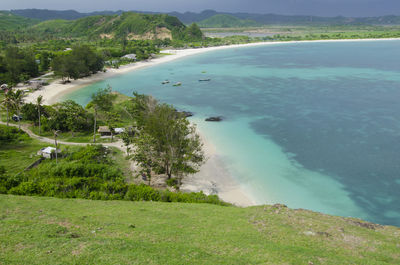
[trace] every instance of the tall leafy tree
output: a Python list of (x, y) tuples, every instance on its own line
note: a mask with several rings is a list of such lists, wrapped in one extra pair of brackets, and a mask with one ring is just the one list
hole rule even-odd
[(107, 88), (103, 89), (99, 89), (96, 93), (92, 94), (92, 100), (88, 107), (93, 107), (94, 111), (94, 120), (93, 139), (93, 143), (95, 143), (96, 139), (97, 120), (98, 116), (98, 111), (110, 111), (112, 108), (112, 102), (114, 97), (111, 93), (111, 88), (109, 85)]
[(10, 89), (5, 95), (4, 99), (2, 101), (2, 105), (5, 110), (6, 108), (7, 122), (7, 126), (9, 126), (10, 114), (11, 109), (12, 111), (13, 103), (13, 93)]
[(204, 154), (202, 150), (202, 144), (199, 137), (196, 133), (196, 128), (188, 122), (186, 118), (175, 110), (172, 106), (165, 104), (158, 104), (154, 110), (147, 114), (143, 122), (143, 126), (135, 140), (135, 147), (133, 153), (133, 159), (143, 166), (151, 167), (153, 171), (166, 174), (169, 180), (173, 176), (178, 177), (178, 183), (180, 186), (182, 178), (186, 175), (197, 172), (204, 161)]
[(23, 97), (24, 97), (23, 91), (22, 90), (18, 90), (14, 92), (10, 91), (11, 93), (11, 98), (12, 106), (18, 117), (18, 127), (20, 130), (21, 126), (21, 109), (24, 103)]

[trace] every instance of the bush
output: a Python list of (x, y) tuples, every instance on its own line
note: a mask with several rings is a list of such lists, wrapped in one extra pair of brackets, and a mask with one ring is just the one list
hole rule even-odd
[(178, 185), (178, 180), (175, 178), (169, 178), (171, 179), (167, 179), (166, 184), (171, 187), (175, 187), (175, 189)]
[(0, 144), (9, 144), (22, 141), (26, 141), (30, 139), (28, 135), (24, 132), (19, 130), (18, 128), (9, 126), (1, 125), (0, 126)]
[[(17, 195), (35, 195), (65, 198), (78, 198), (98, 200), (113, 200), (146, 201), (180, 202), (191, 203), (211, 203), (221, 205), (229, 205), (219, 200), (217, 196), (208, 196), (203, 193), (176, 193), (165, 190), (158, 190), (143, 184), (139, 185), (131, 184), (127, 184), (121, 171), (108, 156), (110, 152), (109, 150), (100, 145), (90, 145), (79, 149), (67, 158), (59, 159), (58, 165), (53, 161), (47, 160), (43, 162), (38, 167), (17, 176), (7, 176), (4, 167), (0, 167), (0, 193), (7, 193)], [(174, 184), (176, 180), (174, 179), (170, 182)]]

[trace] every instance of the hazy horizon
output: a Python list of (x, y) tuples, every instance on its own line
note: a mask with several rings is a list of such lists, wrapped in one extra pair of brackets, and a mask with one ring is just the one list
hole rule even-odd
[(115, 0), (111, 2), (104, 0), (89, 0), (85, 1), (71, 0), (67, 2), (44, 0), (3, 0), (0, 9), (4, 10), (21, 9), (29, 9), (34, 8), (38, 9), (61, 10), (75, 10), (79, 12), (112, 11), (123, 10), (123, 11), (162, 12), (199, 12), (210, 9), (220, 12), (226, 12), (235, 13), (239, 12), (263, 14), (274, 13), (274, 14), (291, 15), (335, 16), (359, 17), (391, 15), (400, 15), (400, 1), (396, 0), (294, 0), (249, 0), (245, 2), (238, 0), (222, 0), (218, 1), (208, 0), (197, 1), (171, 0), (167, 1), (163, 0), (149, 0), (145, 2), (135, 0), (131, 1), (127, 0)]

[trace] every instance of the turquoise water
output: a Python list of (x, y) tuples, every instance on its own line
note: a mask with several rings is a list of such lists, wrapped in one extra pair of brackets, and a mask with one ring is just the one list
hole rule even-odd
[[(129, 95), (134, 91), (152, 95), (162, 101), (195, 113), (193, 120), (214, 144), (233, 176), (249, 190), (257, 203), (284, 203), (293, 208), (304, 208), (336, 215), (357, 217), (383, 224), (400, 225), (400, 41), (373, 41), (369, 42), (321, 43), (291, 43), (264, 46), (235, 48), (210, 52), (143, 69), (109, 79), (82, 89), (67, 96), (85, 105), (94, 91), (109, 84), (116, 90)], [(221, 115), (226, 119), (220, 123), (208, 123), (203, 121), (206, 116)], [(201, 78), (212, 78), (211, 82), (197, 82)], [(173, 87), (172, 82), (183, 82), (181, 87)], [(159, 84), (169, 78), (171, 85)]]

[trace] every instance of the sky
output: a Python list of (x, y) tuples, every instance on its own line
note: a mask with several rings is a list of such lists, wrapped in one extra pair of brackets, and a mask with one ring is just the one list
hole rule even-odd
[(82, 12), (109, 10), (128, 10), (165, 12), (174, 11), (183, 12), (188, 11), (199, 12), (203, 10), (210, 9), (219, 11), (232, 12), (265, 13), (269, 13), (295, 15), (344, 16), (370, 16), (393, 15), (400, 15), (400, 0), (144, 0), (40, 0), (0, 0), (0, 10), (21, 9), (30, 8), (47, 9), (64, 10), (73, 9)]

